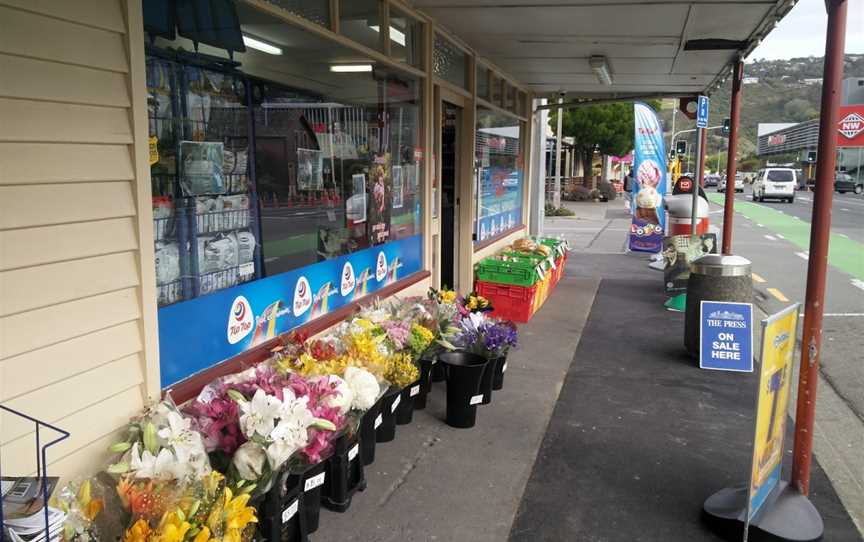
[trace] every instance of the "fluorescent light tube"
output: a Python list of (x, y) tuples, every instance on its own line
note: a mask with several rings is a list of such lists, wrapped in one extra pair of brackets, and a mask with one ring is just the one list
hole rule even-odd
[[(404, 33), (391, 25), (390, 29), (389, 34), (390, 39), (395, 42), (404, 47), (406, 43), (406, 37)], [(380, 32), (380, 26), (374, 25), (369, 27), (376, 32)]]
[(612, 73), (609, 67), (606, 57), (601, 55), (594, 55), (589, 58), (589, 65), (601, 84), (609, 86), (612, 85), (613, 80)]
[(372, 72), (374, 67), (370, 64), (347, 64), (343, 65), (330, 65), (330, 72), (343, 73), (349, 73)]
[(275, 46), (244, 34), (242, 37), (245, 45), (250, 48), (272, 55), (282, 55), (283, 52), (281, 48)]

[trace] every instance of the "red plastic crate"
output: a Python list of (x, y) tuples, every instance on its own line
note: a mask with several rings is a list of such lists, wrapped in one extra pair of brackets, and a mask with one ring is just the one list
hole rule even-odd
[(491, 283), (482, 281), (476, 281), (475, 288), (478, 294), (488, 299), (494, 308), (492, 315), (501, 318), (522, 323), (528, 322), (534, 313), (538, 291), (538, 284), (530, 287)]

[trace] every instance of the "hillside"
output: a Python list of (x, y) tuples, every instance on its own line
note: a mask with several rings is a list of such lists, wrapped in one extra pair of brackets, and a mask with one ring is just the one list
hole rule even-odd
[[(741, 118), (741, 138), (739, 142), (739, 156), (744, 157), (755, 154), (758, 123), (799, 122), (819, 117), (821, 93), (822, 57), (809, 57), (784, 60), (757, 60), (745, 64), (742, 113)], [(731, 86), (731, 77), (725, 85), (711, 96), (709, 125), (720, 125), (729, 114), (729, 105)], [(844, 77), (864, 77), (864, 55), (846, 55)], [(715, 154), (726, 141), (718, 135), (709, 135), (708, 154)], [(660, 112), (667, 133), (671, 131), (672, 104), (668, 102)], [(679, 114), (676, 118), (675, 131), (694, 127), (695, 123)]]

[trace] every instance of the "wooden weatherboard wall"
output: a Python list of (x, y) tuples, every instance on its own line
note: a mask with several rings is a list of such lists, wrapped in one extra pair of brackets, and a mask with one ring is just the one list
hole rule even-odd
[[(146, 94), (140, 0), (0, 0), (0, 183), (0, 403), (70, 431), (71, 438), (50, 449), (50, 473), (66, 477), (91, 472), (104, 462), (107, 448), (120, 428), (152, 398), (159, 397), (152, 225), (146, 134)], [(4, 474), (25, 474), (35, 470), (33, 426), (5, 413), (0, 416), (0, 442)]]

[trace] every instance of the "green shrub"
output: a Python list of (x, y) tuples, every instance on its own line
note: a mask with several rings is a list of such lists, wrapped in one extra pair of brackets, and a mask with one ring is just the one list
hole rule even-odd
[(616, 199), (617, 193), (614, 186), (610, 182), (603, 180), (601, 180), (598, 186), (599, 193), (602, 200), (607, 201), (612, 201)]
[(546, 204), (545, 209), (545, 215), (550, 217), (563, 216), (572, 216), (575, 214), (572, 210), (562, 207), (557, 208), (550, 204)]

